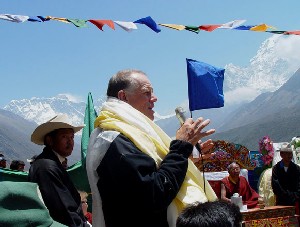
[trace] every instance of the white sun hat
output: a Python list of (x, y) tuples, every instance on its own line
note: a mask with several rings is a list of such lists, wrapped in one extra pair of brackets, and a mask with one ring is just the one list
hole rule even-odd
[(293, 152), (293, 149), (291, 144), (287, 142), (283, 142), (280, 147), (278, 151), (281, 152)]
[(34, 131), (31, 136), (31, 141), (36, 144), (40, 145), (44, 145), (44, 137), (49, 133), (57, 129), (59, 129), (70, 128), (74, 130), (74, 134), (75, 133), (81, 130), (85, 125), (75, 126), (73, 125), (66, 114), (59, 114), (57, 115), (48, 121), (38, 126)]

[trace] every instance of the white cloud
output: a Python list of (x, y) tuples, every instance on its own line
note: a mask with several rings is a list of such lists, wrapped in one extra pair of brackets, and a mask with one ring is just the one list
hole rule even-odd
[(256, 89), (251, 88), (247, 87), (243, 87), (227, 92), (224, 94), (224, 98), (226, 103), (226, 105), (232, 105), (239, 104), (243, 102), (249, 102), (253, 100), (259, 95), (259, 91)]
[(300, 56), (299, 52), (300, 48), (300, 37), (296, 35), (291, 35), (289, 36), (281, 36), (276, 45), (274, 49), (274, 55), (276, 55), (280, 57), (285, 58), (288, 62), (291, 68), (292, 68), (295, 70), (299, 68), (300, 66)]
[(75, 103), (79, 103), (84, 101), (84, 100), (81, 96), (68, 93), (63, 93), (65, 94), (58, 94), (57, 97), (65, 97), (70, 101)]

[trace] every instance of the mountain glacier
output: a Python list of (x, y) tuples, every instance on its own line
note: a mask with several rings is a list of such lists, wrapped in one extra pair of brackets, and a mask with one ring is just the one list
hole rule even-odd
[(230, 104), (240, 102), (248, 102), (253, 100), (262, 93), (267, 92), (272, 92), (276, 90), (284, 84), (297, 70), (300, 66), (300, 55), (296, 54), (300, 48), (300, 41), (299, 37), (293, 36), (273, 35), (273, 36), (264, 41), (254, 57), (250, 61), (248, 66), (243, 68), (232, 64), (225, 65), (225, 72), (224, 87), (226, 104)]

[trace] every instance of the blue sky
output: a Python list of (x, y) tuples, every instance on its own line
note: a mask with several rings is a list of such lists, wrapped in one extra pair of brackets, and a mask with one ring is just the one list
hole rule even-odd
[[(54, 21), (39, 23), (26, 22), (22, 23), (16, 23), (0, 20), (0, 49), (1, 53), (0, 58), (1, 92), (0, 109), (12, 100), (35, 97), (52, 97), (62, 93), (66, 93), (85, 101), (88, 93), (92, 92), (93, 98), (98, 99), (105, 94), (108, 81), (111, 76), (119, 70), (129, 68), (139, 69), (147, 73), (153, 85), (155, 93), (158, 97), (158, 101), (154, 109), (160, 113), (165, 114), (179, 105), (188, 97), (187, 92), (186, 57), (221, 67), (231, 63), (245, 68), (256, 53), (261, 43), (272, 35), (269, 33), (218, 29), (212, 32), (201, 31), (197, 34), (187, 31), (178, 31), (163, 27), (161, 33), (155, 33), (144, 25), (137, 24), (138, 29), (129, 33), (118, 27), (114, 30), (105, 25), (103, 32), (88, 21), (86, 28), (77, 28), (73, 25)], [(0, 4), (1, 8), (0, 14), (12, 14), (33, 16), (37, 15), (83, 19), (107, 19), (132, 22), (143, 17), (150, 16), (158, 23), (165, 23), (197, 26), (204, 24), (220, 24), (239, 19), (247, 20), (245, 25), (254, 25), (264, 23), (274, 26), (279, 30), (300, 30), (299, 13), (300, 2), (295, 0), (287, 1), (247, 1), (241, 2), (230, 0), (225, 1), (199, 0), (180, 1), (158, 0), (145, 1), (131, 0), (84, 1), (74, 0), (56, 0), (6, 1), (2, 0)]]

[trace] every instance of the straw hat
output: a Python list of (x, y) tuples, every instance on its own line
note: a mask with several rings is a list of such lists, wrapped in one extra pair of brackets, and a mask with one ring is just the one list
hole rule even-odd
[(31, 141), (36, 144), (40, 145), (44, 145), (44, 137), (49, 133), (57, 129), (59, 129), (70, 128), (74, 130), (74, 134), (75, 133), (81, 130), (85, 125), (77, 126), (73, 126), (68, 117), (66, 114), (61, 114), (57, 115), (48, 121), (38, 126), (34, 131), (31, 136)]
[(281, 152), (292, 152), (293, 150), (291, 144), (287, 142), (283, 142), (280, 147), (278, 151)]

